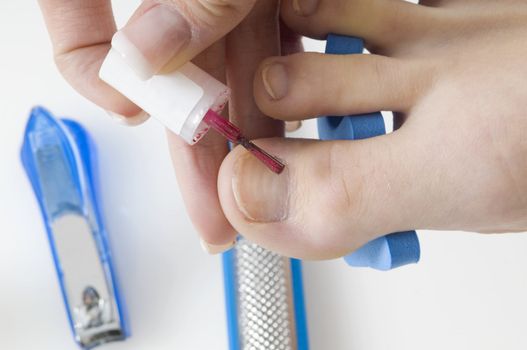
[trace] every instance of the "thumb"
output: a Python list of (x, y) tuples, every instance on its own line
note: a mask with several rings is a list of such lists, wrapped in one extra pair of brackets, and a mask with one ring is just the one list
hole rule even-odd
[(408, 177), (410, 173), (404, 162), (404, 152), (398, 152), (402, 147), (394, 134), (369, 140), (324, 142), (310, 140), (266, 139), (257, 141), (259, 145), (285, 160), (286, 168), (282, 174), (277, 175), (264, 168), (255, 158), (239, 147), (229, 154), (222, 165), (219, 180), (219, 192), (222, 207), (227, 218), (237, 231), (252, 241), (272, 250), (288, 256), (311, 259), (327, 259), (343, 256), (357, 249), (369, 241), (384, 234), (411, 229), (419, 210)]
[(118, 51), (141, 78), (147, 79), (162, 70), (173, 70), (184, 64), (232, 30), (250, 11), (256, 0), (163, 0), (144, 0), (130, 20), (121, 30), (117, 32), (112, 40), (112, 47)]

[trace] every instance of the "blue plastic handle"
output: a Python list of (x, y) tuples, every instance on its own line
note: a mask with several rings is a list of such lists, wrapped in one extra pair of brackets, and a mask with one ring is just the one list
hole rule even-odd
[[(361, 267), (368, 267), (379, 270), (389, 270), (404, 265), (418, 262), (420, 258), (420, 246), (416, 231), (409, 231), (390, 234), (371, 241), (352, 254), (348, 255), (344, 259), (350, 266)], [(356, 140), (378, 136), (386, 133), (384, 120), (380, 112), (370, 113), (370, 114), (339, 117), (334, 116), (320, 117), (318, 123), (319, 137), (323, 140)], [(330, 34), (327, 39), (326, 54), (362, 54), (364, 49), (364, 41), (359, 38)]]

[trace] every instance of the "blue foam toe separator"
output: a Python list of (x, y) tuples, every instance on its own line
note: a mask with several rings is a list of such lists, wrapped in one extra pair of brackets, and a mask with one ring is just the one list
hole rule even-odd
[[(357, 267), (368, 267), (380, 270), (388, 270), (405, 265), (418, 262), (420, 257), (420, 246), (416, 231), (409, 231), (390, 234), (371, 241), (352, 254), (344, 258), (349, 265)], [(386, 133), (384, 120), (380, 112), (370, 113), (370, 114), (341, 117), (330, 116), (318, 118), (318, 127), (320, 139), (325, 140), (357, 140), (382, 135)], [(330, 34), (327, 39), (326, 54), (362, 54), (364, 49), (363, 39)]]

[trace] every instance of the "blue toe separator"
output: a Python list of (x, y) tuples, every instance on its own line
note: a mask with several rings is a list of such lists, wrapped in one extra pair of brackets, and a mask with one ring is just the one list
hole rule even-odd
[[(371, 241), (352, 254), (348, 255), (344, 259), (350, 266), (359, 267), (368, 267), (379, 270), (388, 270), (405, 265), (418, 262), (420, 258), (420, 246), (416, 231), (406, 231), (387, 235)], [(371, 114), (340, 117), (329, 116), (318, 118), (318, 128), (320, 140), (357, 140), (382, 135), (386, 133), (384, 120), (380, 112), (370, 113)], [(364, 49), (363, 39), (353, 37), (330, 34), (327, 39), (326, 54), (362, 54)]]

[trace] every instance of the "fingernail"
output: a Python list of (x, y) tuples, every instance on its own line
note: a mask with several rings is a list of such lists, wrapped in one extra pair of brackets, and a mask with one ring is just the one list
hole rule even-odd
[(289, 206), (289, 176), (287, 167), (282, 173), (278, 175), (270, 171), (255, 158), (249, 154), (245, 154), (238, 159), (234, 166), (234, 172), (232, 182), (232, 187), (235, 200), (239, 209), (248, 220), (255, 222), (277, 222), (285, 220), (288, 216)]
[(286, 131), (288, 132), (292, 132), (296, 131), (301, 128), (302, 124), (302, 121), (291, 121), (285, 123)]
[(223, 245), (216, 245), (210, 244), (206, 242), (202, 239), (200, 239), (200, 243), (203, 250), (207, 253), (211, 255), (214, 255), (222, 253), (230, 249), (235, 245), (236, 241), (233, 241), (227, 244)]
[(111, 111), (106, 111), (107, 113), (112, 119), (120, 124), (128, 126), (136, 126), (141, 124), (148, 120), (150, 116), (144, 111), (139, 112), (138, 114), (130, 117), (123, 116), (119, 114), (115, 113)]
[(262, 78), (264, 86), (268, 94), (275, 100), (279, 100), (286, 96), (288, 89), (288, 80), (286, 68), (283, 64), (279, 63), (274, 63), (265, 67), (262, 71)]
[(184, 17), (175, 10), (168, 6), (159, 4), (150, 9), (137, 18), (135, 18), (122, 29), (113, 36), (112, 41), (112, 47), (121, 54), (128, 64), (142, 80), (147, 80), (160, 70), (187, 45), (190, 40), (191, 34), (190, 26)]
[(309, 16), (315, 13), (317, 9), (319, 0), (293, 0), (293, 8), (296, 13), (301, 16)]

